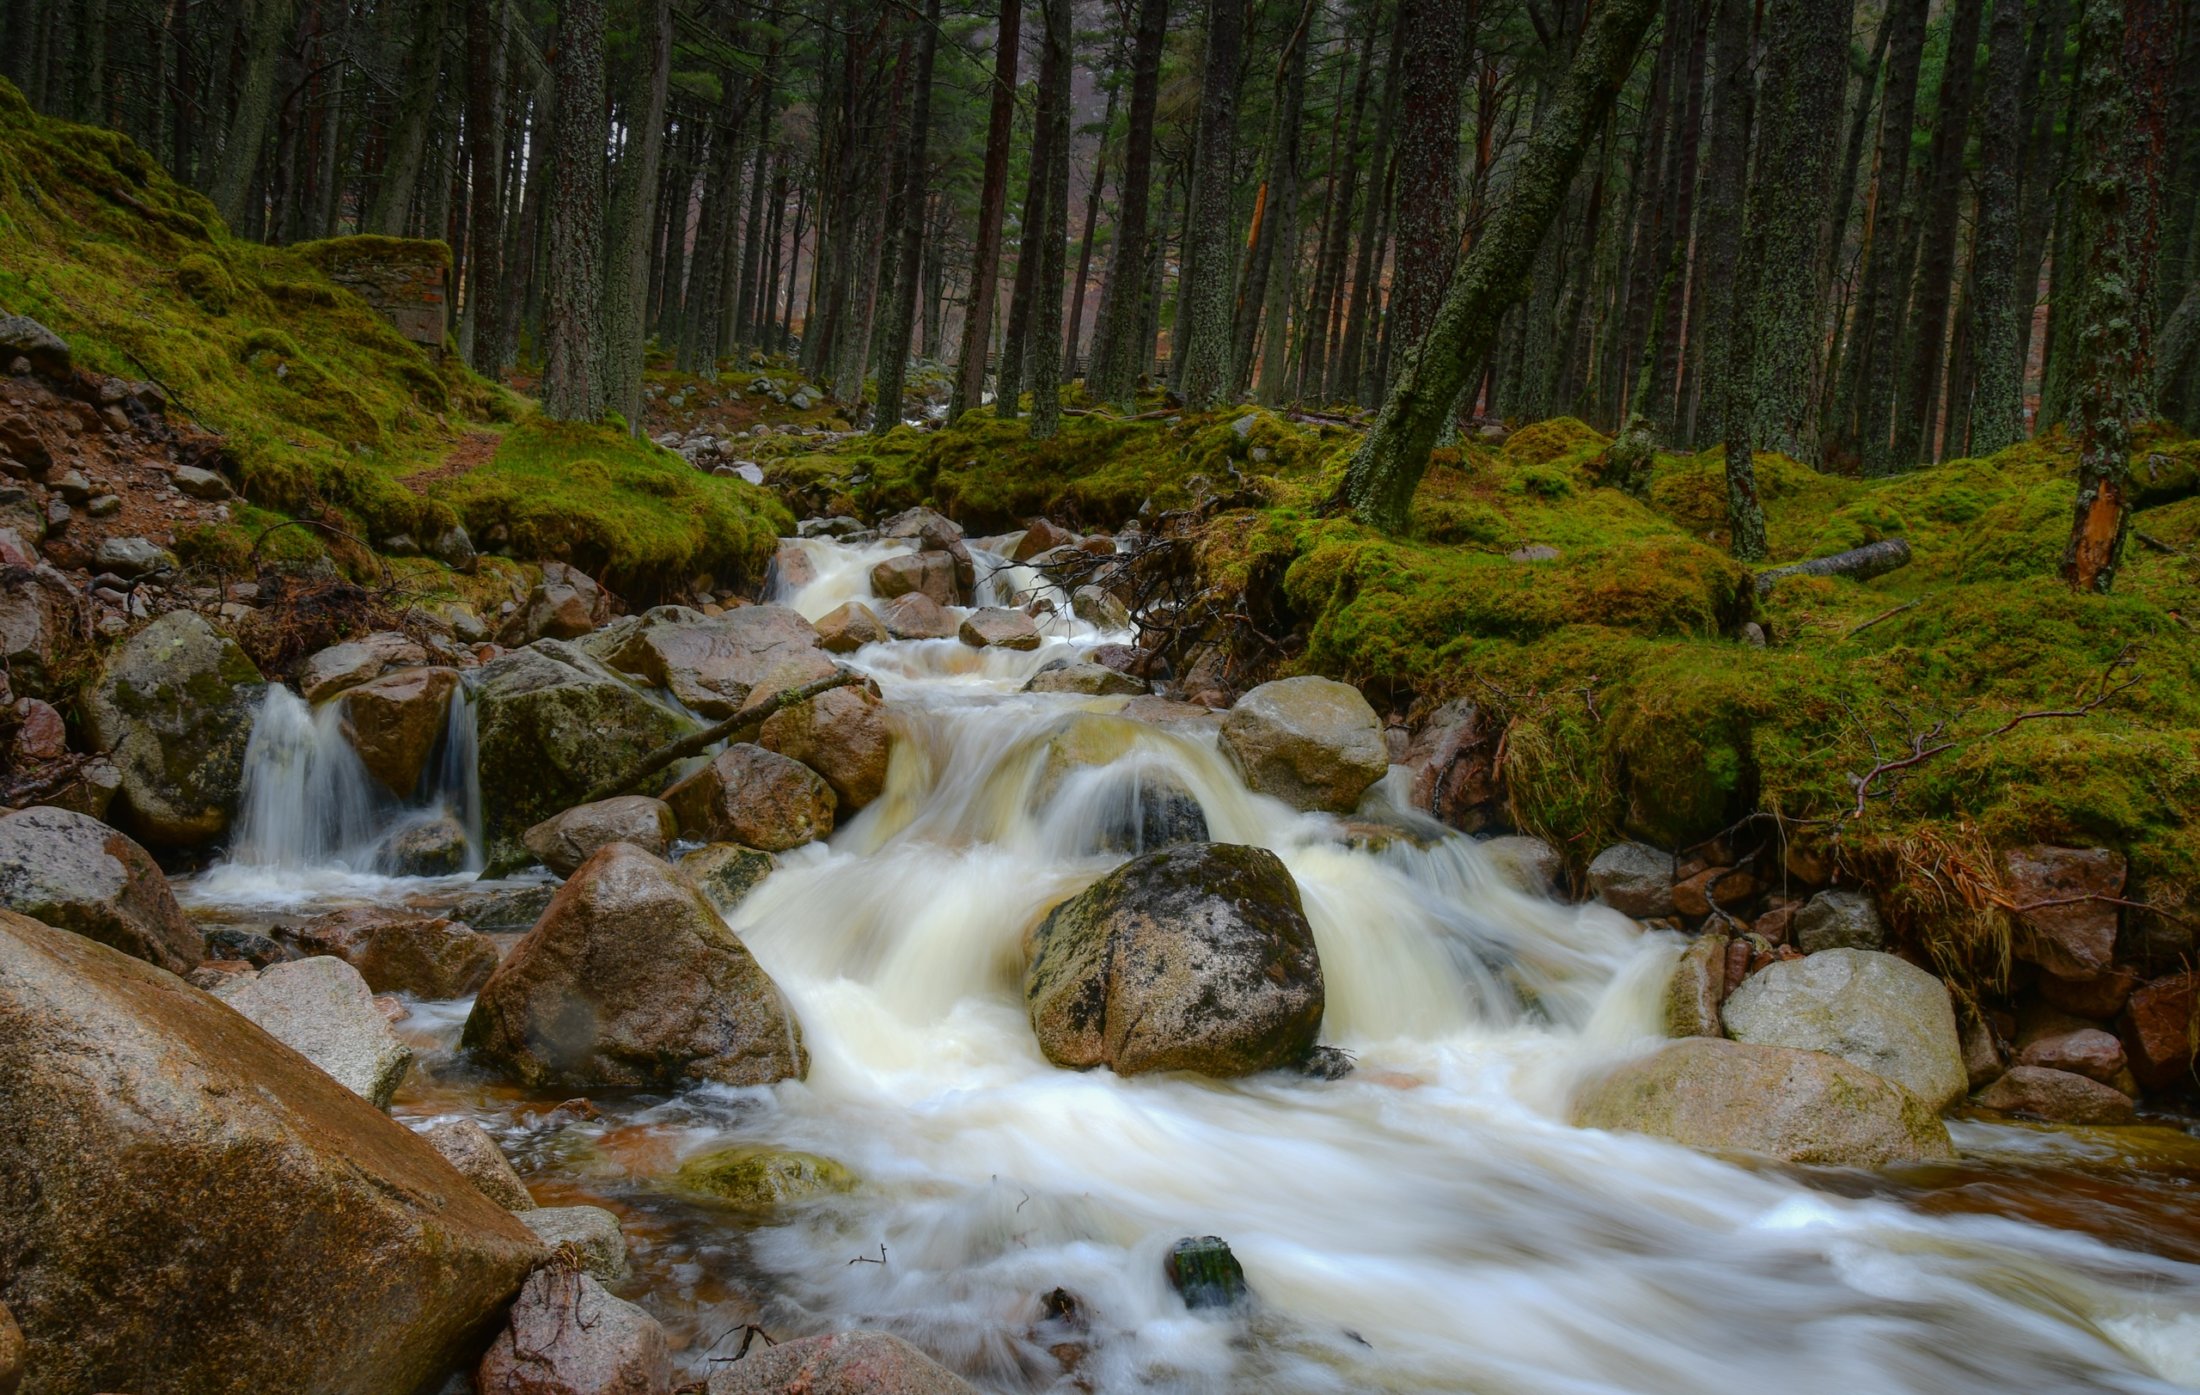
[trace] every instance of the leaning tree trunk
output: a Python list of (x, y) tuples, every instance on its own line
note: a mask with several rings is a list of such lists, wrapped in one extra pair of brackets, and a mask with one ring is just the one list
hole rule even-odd
[(1990, 455), (2019, 439), (2023, 368), (2020, 358), (2019, 320), (2031, 298), (2020, 298), (2016, 277), (2019, 258), (2019, 171), (2024, 135), (2019, 101), (2025, 55), (2022, 0), (1994, 0), (1980, 141), (1981, 158), (1976, 229), (1971, 259), (1972, 353), (1976, 378), (1969, 418), (1969, 454)]
[(1369, 433), (1350, 463), (1342, 493), (1361, 521), (1393, 533), (1405, 528), (1412, 498), (1444, 422), (1469, 374), (1480, 370), (1496, 340), (1506, 312), (1523, 297), (1525, 276), (1563, 201), (1591, 138), (1607, 117), (1634, 61), (1658, 0), (1603, 0), (1592, 14), (1560, 88), (1523, 151), (1476, 244), (1460, 262), (1427, 336), (1411, 350)]
[(1142, 329), (1145, 318), (1154, 121), (1157, 104), (1159, 71), (1167, 24), (1168, 0), (1140, 0), (1132, 63), (1132, 87), (1113, 256), (1106, 282), (1110, 311), (1103, 317), (1088, 379), (1090, 392), (1126, 413), (1135, 410), (1136, 383), (1143, 369)]
[(877, 404), (871, 429), (873, 435), (883, 435), (900, 423), (912, 331), (921, 276), (925, 226), (926, 147), (941, 0), (928, 0), (918, 38), (915, 88), (901, 158), (902, 187), (898, 197), (901, 210), (900, 241), (894, 252), (898, 261), (876, 366)]
[(547, 351), (543, 383), (543, 412), (552, 419), (595, 421), (605, 410), (604, 386), (596, 369), (602, 334), (601, 268), (604, 164), (608, 138), (605, 100), (603, 0), (566, 0), (561, 4), (556, 52), (557, 101), (551, 143), (553, 189), (548, 200), (549, 224), (548, 290), (544, 329)]
[(649, 236), (655, 222), (655, 199), (659, 191), (672, 44), (671, 0), (644, 0), (633, 91), (626, 105), (629, 138), (619, 166), (610, 207), (606, 261), (602, 374), (605, 405), (624, 417), (632, 434), (640, 436), (649, 261)]
[(1243, 45), (1244, 7), (1236, 0), (1209, 0), (1199, 110), (1196, 164), (1192, 182), (1183, 273), (1180, 277), (1177, 316), (1181, 393), (1188, 410), (1205, 411), (1221, 403), (1230, 376), (1233, 273), (1231, 262), (1232, 199), (1238, 76)]
[(2148, 415), (2152, 336), (2168, 91), (2176, 23), (2169, 0), (2121, 0), (2081, 0), (2078, 23), (2081, 60), (2075, 103), (2083, 158), (2075, 195), (2084, 312), (2074, 343), (2079, 489), (2062, 574), (2075, 590), (2107, 593), (2113, 585), (2125, 543), (2132, 423)]

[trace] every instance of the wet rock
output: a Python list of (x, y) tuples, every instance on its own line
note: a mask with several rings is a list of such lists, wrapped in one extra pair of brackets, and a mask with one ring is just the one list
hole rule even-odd
[(424, 664), (427, 658), (425, 650), (403, 633), (386, 631), (330, 646), (309, 657), (299, 669), (297, 685), (300, 696), (315, 704), (382, 675), (386, 670)]
[(763, 723), (756, 739), (757, 745), (802, 763), (824, 779), (836, 796), (838, 816), (850, 815), (872, 803), (884, 790), (894, 741), (883, 700), (865, 684), (834, 688), (806, 701), (776, 712)]
[(896, 639), (909, 640), (954, 638), (957, 634), (958, 622), (937, 602), (927, 595), (914, 592), (898, 596), (879, 607), (879, 615), (889, 634)]
[(2006, 1068), (2001, 1047), (1990, 1025), (1980, 1017), (1959, 1018), (1959, 1033), (1967, 1079), (1971, 1089), (1975, 1091), (2001, 1075)]
[(175, 611), (159, 617), (113, 652), (85, 707), (85, 729), (96, 749), (110, 757), (121, 777), (116, 821), (140, 841), (156, 847), (190, 847), (219, 836), (228, 825), (241, 782), (243, 756), (267, 685), (237, 644), (192, 611)]
[(393, 1034), (363, 976), (352, 965), (330, 956), (317, 956), (269, 966), (253, 975), (233, 977), (218, 988), (215, 996), (379, 1109), (385, 1108), (411, 1067), (413, 1052)]
[(1019, 563), (1027, 562), (1043, 553), (1058, 547), (1073, 546), (1077, 541), (1077, 535), (1042, 517), (1033, 519), (1010, 554), (1010, 560)]
[(141, 846), (105, 824), (82, 814), (50, 807), (36, 807), (0, 815), (0, 906), (59, 929), (69, 931), (180, 975), (204, 958), (204, 940), (184, 915), (159, 867)]
[(2131, 1099), (2111, 1086), (2077, 1073), (2030, 1064), (2017, 1064), (1980, 1092), (1976, 1102), (1988, 1108), (2058, 1123), (2084, 1125), (2112, 1125), (2132, 1122), (2136, 1115)]
[(785, 594), (798, 590), (816, 581), (816, 570), (808, 552), (794, 543), (782, 542), (776, 550), (770, 562), (765, 594)]
[(386, 790), (400, 798), (410, 797), (420, 784), (420, 777), (445, 730), (451, 701), (460, 681), (456, 669), (440, 667), (412, 668), (362, 682), (344, 693), (342, 731), (368, 771)]
[(944, 550), (963, 540), (963, 529), (958, 525), (930, 508), (915, 507), (894, 516), (881, 524), (878, 532), (879, 538), (891, 540), (914, 540), (927, 550)]
[(229, 926), (209, 931), (206, 936), (205, 958), (214, 961), (241, 961), (256, 969), (287, 960), (292, 957), (278, 942), (266, 935), (243, 927)]
[(2140, 976), (2133, 968), (2114, 966), (2098, 975), (2087, 979), (2067, 979), (2043, 971), (2036, 982), (2036, 990), (2043, 1001), (2060, 1010), (2085, 1018), (2108, 1021), (2116, 1018), (2140, 981)]
[(498, 965), (499, 955), (494, 942), (462, 922), (377, 907), (358, 907), (328, 913), (308, 921), (292, 933), (296, 944), (307, 953), (334, 956), (355, 968), (372, 993), (407, 993), (429, 1001), (462, 998), (478, 990)]
[(1027, 682), (1022, 691), (1034, 693), (1065, 693), (1089, 696), (1108, 696), (1115, 695), (1146, 696), (1152, 691), (1148, 682), (1097, 663), (1078, 661), (1052, 663)]
[(818, 655), (819, 633), (801, 614), (783, 606), (764, 605), (739, 608), (717, 616), (686, 621), (652, 610), (632, 637), (610, 659), (615, 665), (671, 692), (683, 705), (710, 718), (729, 716), (750, 699), (752, 690), (787, 660)]
[(1724, 934), (1706, 933), (1692, 940), (1682, 952), (1669, 979), (1665, 995), (1666, 1034), (1675, 1038), (1725, 1036), (1720, 1010), (1727, 988), (1726, 960), (1730, 941)]
[(776, 986), (688, 879), (662, 861), (628, 845), (613, 843), (576, 870), (539, 921), (482, 988), (464, 1030), (464, 1047), (531, 1087), (554, 1083), (569, 1087), (663, 1087), (708, 1080), (744, 1086), (804, 1075), (808, 1063), (791, 1010)]
[(234, 491), (226, 479), (216, 472), (198, 467), (185, 465), (177, 468), (171, 477), (178, 491), (189, 497), (203, 501), (216, 502), (233, 497)]
[(501, 1148), (480, 1124), (468, 1118), (443, 1119), (416, 1131), (460, 1173), (498, 1205), (515, 1212), (535, 1210), (536, 1203)]
[(142, 537), (110, 537), (101, 542), (94, 551), (93, 566), (95, 571), (110, 573), (128, 580), (159, 573), (172, 572), (179, 566), (174, 554)]
[(1856, 890), (1832, 889), (1817, 893), (1797, 912), (1792, 924), (1793, 942), (1808, 955), (1834, 949), (1879, 950), (1886, 944), (1885, 928), (1870, 894)]
[(1643, 843), (1627, 842), (1613, 845), (1600, 852), (1587, 868), (1587, 878), (1593, 896), (1620, 913), (1641, 920), (1669, 917), (1675, 913), (1673, 898), (1675, 863), (1671, 855)]
[(1246, 694), (1223, 720), (1222, 747), (1253, 789), (1302, 809), (1349, 813), (1363, 795), (1389, 768), (1379, 720), (1357, 689), (1321, 677), (1299, 677), (1263, 684)]
[(467, 924), (480, 932), (492, 934), (528, 930), (540, 919), (555, 894), (557, 888), (547, 883), (482, 893), (462, 900), (450, 910), (450, 918)]
[(1523, 835), (1507, 835), (1481, 840), (1475, 845), (1515, 887), (1528, 894), (1548, 897), (1557, 896), (1564, 884), (1565, 867), (1563, 857), (1550, 844), (1539, 838)]
[(1223, 714), (1217, 710), (1193, 703), (1183, 702), (1152, 695), (1140, 695), (1133, 698), (1120, 709), (1118, 715), (1124, 718), (1163, 728), (1188, 727), (1219, 730)]
[(1677, 881), (1673, 890), (1675, 908), (1678, 913), (1693, 920), (1699, 920), (1717, 913), (1731, 916), (1758, 892), (1759, 886), (1755, 876), (1747, 868), (1711, 867)]
[(1130, 779), (1113, 779), (1090, 812), (1096, 827), (1093, 850), (1134, 856), (1182, 844), (1208, 842), (1209, 830), (1203, 807), (1188, 787), (1176, 776), (1162, 769), (1136, 770)]
[(531, 1207), (520, 1213), (521, 1221), (554, 1251), (567, 1247), (585, 1273), (607, 1282), (620, 1282), (632, 1275), (625, 1239), (617, 1215), (603, 1208), (590, 1205), (547, 1207)]
[(428, 536), (424, 545), (425, 553), (451, 570), (463, 574), (471, 574), (477, 569), (478, 553), (469, 535), (463, 526), (454, 522), (450, 527)]
[(90, 611), (85, 601), (62, 574), (49, 566), (24, 567), (0, 565), (0, 661), (16, 697), (45, 698), (56, 697), (90, 656)]
[(1042, 641), (1034, 620), (1020, 611), (990, 607), (974, 611), (962, 621), (957, 634), (963, 643), (978, 648), (997, 647), (1025, 651), (1037, 649)]
[(378, 861), (391, 875), (429, 877), (452, 875), (464, 870), (469, 852), (469, 841), (464, 827), (453, 817), (423, 817), (398, 827), (391, 833), (381, 849)]
[(2004, 868), (2010, 902), (2018, 906), (2039, 905), (2017, 915), (2016, 956), (2067, 979), (2090, 979), (2111, 967), (2120, 919), (2116, 905), (2083, 897), (2121, 897), (2127, 872), (2124, 857), (2107, 849), (2077, 849), (2038, 845), (2005, 851)]
[(885, 642), (890, 636), (884, 624), (870, 607), (859, 601), (852, 601), (841, 604), (815, 623), (820, 646), (830, 652), (840, 654), (851, 653), (867, 644)]
[(61, 379), (69, 374), (71, 354), (68, 344), (38, 321), (22, 315), (6, 313), (0, 315), (0, 361), (10, 362), (19, 357), (26, 359), (33, 370), (50, 378)]
[(604, 845), (614, 842), (625, 842), (663, 858), (679, 830), (672, 809), (661, 800), (631, 794), (577, 806), (532, 826), (522, 836), (522, 843), (539, 861), (560, 877), (568, 876)]
[(1904, 1162), (1954, 1159), (1954, 1148), (1933, 1107), (1893, 1081), (1826, 1053), (1694, 1036), (1627, 1063), (1588, 1083), (1572, 1103), (1571, 1119), (1575, 1126), (1655, 1135), (1696, 1148), (1758, 1154), (1793, 1163), (1874, 1168)]
[(17, 1395), (23, 1378), (27, 1354), (22, 1332), (5, 1305), (0, 1305), (0, 1395)]
[(1472, 833), (1489, 826), (1499, 807), (1495, 762), (1498, 731), (1485, 721), (1475, 704), (1455, 699), (1436, 708), (1413, 733), (1401, 760), (1411, 773), (1409, 800), (1413, 807), (1450, 826)]
[(837, 795), (823, 778), (792, 758), (747, 742), (729, 747), (700, 770), (680, 782), (664, 795), (684, 835), (705, 841), (738, 843), (770, 852), (780, 852), (829, 835), (834, 825)]
[(612, 601), (595, 580), (568, 564), (552, 561), (543, 564), (541, 576), (499, 637), (509, 646), (521, 646), (539, 639), (573, 639), (588, 633), (611, 619)]
[(779, 866), (778, 859), (770, 853), (732, 843), (712, 843), (684, 854), (678, 861), (679, 869), (693, 881), (722, 917), (729, 916), (758, 884)]
[(1189, 1069), (1216, 1076), (1244, 1075), (1297, 1062), (1314, 1047), (1324, 1009), (1321, 966), (1295, 883), (1276, 855), (1259, 848), (1201, 842), (1134, 858), (1050, 912), (1028, 937), (1023, 993), (1042, 1052), (1055, 1065), (1077, 1068), (1107, 1065), (1120, 1074)]
[(750, 1146), (734, 1146), (702, 1154), (683, 1162), (676, 1175), (676, 1183), (682, 1188), (751, 1212), (766, 1212), (794, 1203), (854, 1189), (855, 1175), (835, 1160), (811, 1153)]
[(961, 599), (953, 556), (946, 551), (927, 551), (889, 557), (874, 565), (869, 573), (872, 592), (884, 601), (909, 594), (921, 594), (944, 607), (958, 604)]
[(506, 1326), (489, 1346), (475, 1373), (475, 1388), (484, 1395), (664, 1395), (671, 1389), (672, 1369), (668, 1340), (661, 1326), (642, 1309), (610, 1294), (590, 1275), (552, 1264), (530, 1276), (509, 1313)]
[[(89, 941), (0, 914), (0, 1097), (12, 1101), (14, 1124), (0, 1135), (0, 1250), (8, 1259), (8, 1299), (37, 1363), (40, 1391), (411, 1391), (476, 1350), (543, 1251), (531, 1233), (457, 1174), (433, 1149), (247, 1019), (168, 975)], [(158, 1380), (148, 1385), (148, 1353), (158, 1353)]]
[(523, 830), (579, 802), (598, 782), (624, 773), (646, 754), (692, 729), (691, 723), (641, 693), (602, 664), (567, 646), (546, 641), (498, 659), (478, 671), (475, 698), (486, 854), (491, 868), (517, 865), (526, 855), (518, 840)]
[(1951, 1001), (1944, 985), (1930, 973), (1892, 955), (1857, 949), (1835, 949), (1771, 965), (1748, 979), (1727, 999), (1722, 1012), (1728, 1034), (1737, 1041), (1825, 1052), (1900, 1083), (1936, 1109), (1947, 1106), (1964, 1096), (1969, 1084)]
[(1071, 610), (1077, 618), (1104, 630), (1117, 631), (1130, 628), (1133, 618), (1124, 602), (1109, 592), (1096, 585), (1080, 585), (1071, 591)]
[(816, 517), (799, 520), (796, 533), (802, 538), (825, 537), (837, 539), (845, 539), (865, 531), (860, 520), (843, 515)]
[(977, 1390), (903, 1339), (883, 1332), (856, 1330), (756, 1347), (740, 1360), (713, 1366), (708, 1383), (708, 1395), (880, 1395), (978, 1395)]
[(2018, 1054), (2018, 1064), (2075, 1073), (2106, 1084), (2113, 1084), (2126, 1071), (2127, 1059), (2123, 1045), (2113, 1034), (2096, 1028), (2087, 1027), (2040, 1036), (2027, 1043)]
[(1241, 1266), (1226, 1242), (1215, 1236), (1183, 1238), (1173, 1244), (1164, 1261), (1164, 1272), (1172, 1288), (1182, 1297), (1189, 1310), (1229, 1309), (1249, 1301), (1250, 1292)]
[(2195, 1060), (2195, 1021), (2200, 1019), (2200, 973), (2189, 972), (2150, 981), (2132, 993), (2118, 1022), (2119, 1035), (2125, 1047), (2130, 1067), (2139, 1084), (2149, 1089), (2162, 1089), (2178, 1083), (2190, 1074)]

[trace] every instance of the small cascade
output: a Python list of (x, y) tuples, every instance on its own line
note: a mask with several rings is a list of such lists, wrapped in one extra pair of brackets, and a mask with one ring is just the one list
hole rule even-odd
[(361, 868), (370, 863), (387, 821), (391, 801), (377, 786), (342, 731), (341, 702), (324, 703), (317, 709), (283, 685), (271, 684), (245, 754), (240, 813), (230, 861), (241, 866), (302, 869), (335, 863)]
[(430, 803), (458, 822), (466, 837), (468, 871), (478, 872), (483, 864), (483, 814), (478, 762), (478, 738), (476, 697), (472, 682), (462, 682), (450, 701), (445, 730), (429, 768), (434, 781), (433, 788), (425, 791)]

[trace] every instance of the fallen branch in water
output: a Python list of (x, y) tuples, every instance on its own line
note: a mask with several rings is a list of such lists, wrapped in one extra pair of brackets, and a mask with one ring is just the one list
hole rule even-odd
[(863, 676), (842, 666), (831, 676), (797, 688), (786, 690), (752, 708), (745, 709), (714, 725), (656, 748), (626, 771), (593, 787), (576, 803), (589, 804), (616, 796), (677, 761), (696, 754), (721, 741), (743, 741), (754, 735), (767, 719), (782, 709), (798, 705), (831, 690), (866, 681)]

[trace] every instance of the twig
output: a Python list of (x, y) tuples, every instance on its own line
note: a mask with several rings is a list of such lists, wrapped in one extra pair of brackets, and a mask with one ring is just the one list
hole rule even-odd
[(1848, 631), (1846, 637), (1853, 637), (1889, 618), (1914, 608), (1920, 604), (1920, 600), (1913, 599), (1885, 610)]
[(2155, 537), (2141, 530), (2133, 529), (2131, 534), (2141, 543), (2154, 550), (2168, 555), (2183, 556), (2191, 555), (2189, 549), (2177, 546)]
[(625, 772), (601, 782), (585, 794), (577, 803), (588, 804), (615, 796), (676, 761), (698, 753), (722, 740), (745, 740), (781, 709), (804, 703), (830, 690), (866, 681), (860, 674), (841, 666), (831, 676), (794, 689), (785, 690), (753, 708), (739, 712), (710, 727), (658, 747)]
[(2144, 911), (2161, 917), (2177, 925), (2194, 928), (2191, 922), (2155, 904), (2097, 893), (2087, 893), (2064, 897), (2052, 898), (2018, 905), (2009, 903), (1997, 897), (1994, 902), (2013, 915), (2022, 915), (2035, 911), (2077, 904), (2100, 903)]

